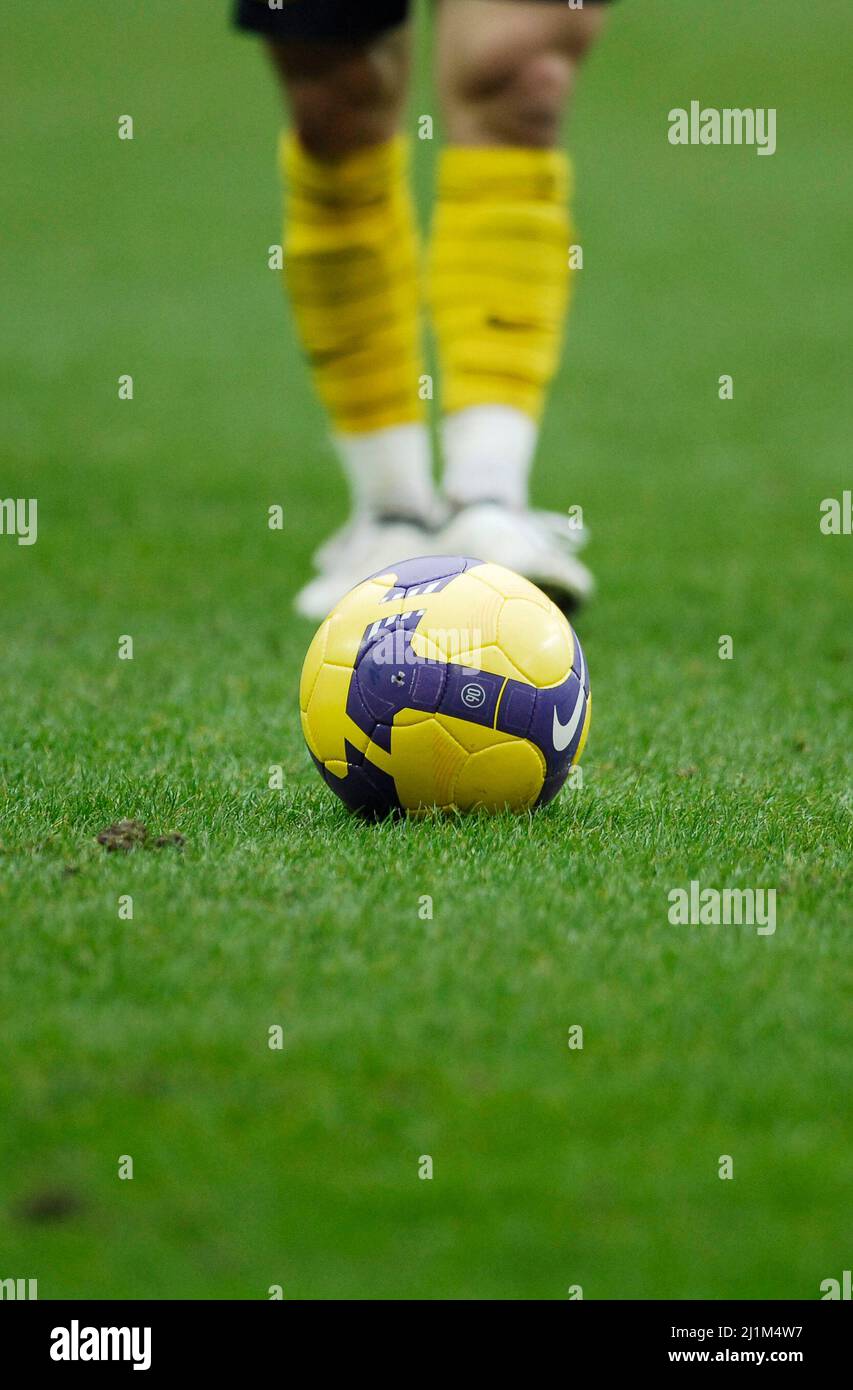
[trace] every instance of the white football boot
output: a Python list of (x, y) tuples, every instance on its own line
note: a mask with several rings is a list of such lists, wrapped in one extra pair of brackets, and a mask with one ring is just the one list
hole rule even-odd
[(427, 527), (406, 519), (373, 517), (361, 514), (331, 536), (317, 553), (314, 559), (321, 571), (294, 597), (294, 607), (299, 614), (314, 621), (322, 621), (345, 594), (370, 575), (395, 562), (435, 553), (434, 535)]
[(537, 585), (565, 612), (571, 612), (590, 597), (595, 589), (592, 573), (578, 558), (576, 553), (587, 537), (583, 529), (572, 527), (568, 519), (560, 514), (523, 508), (513, 508), (499, 502), (472, 502), (458, 510), (434, 539), (434, 553), (463, 555), (503, 565), (520, 573)]

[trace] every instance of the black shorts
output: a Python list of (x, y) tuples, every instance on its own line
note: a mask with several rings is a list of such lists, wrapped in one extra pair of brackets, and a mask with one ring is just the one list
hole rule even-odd
[[(358, 40), (394, 27), (404, 22), (411, 8), (411, 0), (236, 0), (235, 21), (240, 28), (282, 39), (325, 40)], [(566, 0), (541, 0), (542, 3), (559, 3), (566, 4)], [(584, 0), (588, 4), (607, 3), (607, 0)]]

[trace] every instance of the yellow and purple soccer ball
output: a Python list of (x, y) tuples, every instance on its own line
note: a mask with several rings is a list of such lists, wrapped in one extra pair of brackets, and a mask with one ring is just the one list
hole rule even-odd
[(431, 808), (529, 811), (555, 797), (585, 747), (591, 712), (588, 671), (580, 645), (570, 623), (540, 589), (508, 568), (470, 558), (439, 556), (403, 561), (363, 581), (338, 603), (313, 638), (302, 669), (300, 696), (302, 726), (310, 754), (326, 783), (352, 811), (374, 818), (401, 811), (416, 815)]

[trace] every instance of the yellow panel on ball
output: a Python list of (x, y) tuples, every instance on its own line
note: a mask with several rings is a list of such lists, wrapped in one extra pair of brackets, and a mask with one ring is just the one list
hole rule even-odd
[(449, 807), (454, 803), (454, 788), (469, 755), (434, 716), (427, 721), (416, 725), (400, 726), (395, 724), (392, 735), (392, 758), (396, 770), (395, 783), (400, 802), (407, 809), (427, 808), (432, 806)]
[(457, 659), (458, 652), (464, 648), (489, 646), (496, 641), (503, 597), (490, 586), (483, 585), (473, 571), (461, 575), (445, 588), (428, 594), (412, 596), (412, 604), (424, 613), (418, 626), (415, 642), (422, 641), (433, 649), (432, 654), (440, 656), (445, 660)]
[(347, 698), (353, 671), (345, 667), (326, 663), (322, 667), (314, 684), (303, 720), (310, 733), (309, 748), (316, 758), (325, 763), (335, 760), (346, 762), (345, 739), (358, 749), (363, 750), (369, 742), (369, 734), (358, 727), (346, 714)]
[(551, 607), (551, 602), (539, 588), (526, 578), (514, 571), (495, 563), (484, 563), (471, 572), (472, 577), (476, 577), (478, 582), (491, 588), (503, 598), (523, 598), (547, 610)]
[(577, 748), (572, 760), (573, 766), (579, 763), (584, 751), (589, 731), (591, 721), (592, 701), (592, 696), (590, 692), (587, 700), (581, 735)]
[(328, 618), (318, 630), (310, 645), (303, 664), (300, 682), (300, 708), (303, 713), (307, 710), (310, 697), (325, 660), (326, 640), (329, 628)]
[(571, 671), (574, 654), (574, 641), (571, 626), (553, 603), (548, 609), (533, 603), (526, 597), (513, 597), (504, 602), (498, 625), (498, 648), (512, 654), (513, 663), (528, 681), (538, 687), (554, 686), (565, 680)]
[(460, 810), (480, 809), (490, 811), (510, 810), (517, 811), (529, 810), (535, 803), (541, 791), (544, 779), (544, 760), (538, 750), (526, 741), (517, 740), (493, 745), (470, 755), (461, 771), (455, 790), (455, 802)]

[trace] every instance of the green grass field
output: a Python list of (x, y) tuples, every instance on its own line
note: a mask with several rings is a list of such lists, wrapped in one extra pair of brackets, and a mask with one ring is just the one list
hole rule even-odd
[[(0, 496), (39, 498), (38, 544), (0, 535), (3, 659), (0, 897), (0, 1277), (37, 1277), (40, 1297), (264, 1299), (274, 1283), (290, 1298), (562, 1299), (578, 1283), (587, 1298), (812, 1298), (850, 1262), (851, 706), (851, 537), (821, 534), (819, 503), (852, 485), (845, 398), (851, 375), (849, 6), (784, 0), (624, 0), (584, 75), (570, 129), (585, 263), (536, 472), (537, 501), (584, 508), (601, 595), (579, 622), (596, 698), (583, 785), (540, 816), (365, 825), (351, 821), (311, 768), (300, 734), (295, 686), (311, 630), (289, 611), (314, 545), (344, 515), (345, 499), (266, 250), (280, 239), (276, 92), (255, 42), (229, 33), (224, 3), (50, 4), (3, 15), (5, 307), (0, 328), (4, 430)], [(778, 108), (778, 152), (669, 146), (666, 112), (691, 103)], [(778, 889), (777, 930), (669, 925), (667, 893), (689, 883)], [(186, 846), (107, 854), (96, 834), (121, 816), (185, 836)], [(411, 115), (437, 111), (424, 63)], [(416, 148), (424, 208), (435, 146)], [(134, 401), (117, 400), (119, 374), (134, 375)], [(285, 506), (285, 531), (267, 529), (270, 504)], [(117, 140), (119, 115), (134, 116), (135, 140)], [(719, 374), (733, 374), (734, 400), (718, 400)], [(285, 768), (285, 790), (267, 788), (270, 764)], [(134, 661), (117, 660), (120, 635), (134, 637)], [(134, 1181), (118, 1180), (120, 1155), (133, 1156)], [(718, 659), (719, 635), (734, 637), (734, 659)], [(434, 897), (434, 920), (419, 920), (420, 895)], [(717, 1177), (722, 1154), (734, 1158), (734, 1181)], [(573, 1024), (584, 1027), (583, 1051), (566, 1047)], [(417, 1178), (422, 1154), (433, 1156), (434, 1180)], [(281, 1052), (266, 1045), (273, 1024), (285, 1029)]]

